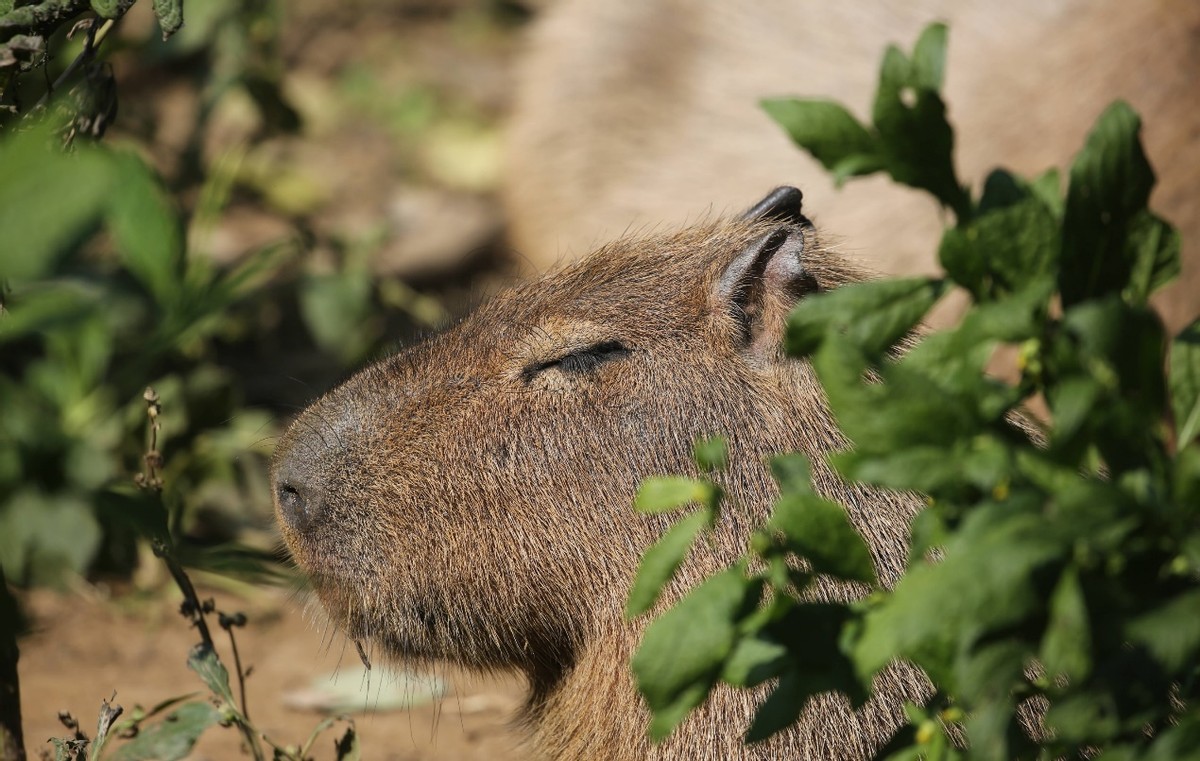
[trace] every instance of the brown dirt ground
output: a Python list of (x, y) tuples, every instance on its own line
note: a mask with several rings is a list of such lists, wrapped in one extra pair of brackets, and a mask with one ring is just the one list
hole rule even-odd
[[(50, 737), (68, 735), (56, 718), (60, 710), (70, 711), (91, 736), (101, 701), (116, 693), (116, 702), (131, 709), (136, 703), (148, 707), (175, 696), (204, 689), (185, 663), (188, 651), (200, 638), (177, 613), (178, 600), (162, 593), (152, 597), (130, 595), (109, 599), (100, 588), (89, 587), (64, 594), (41, 590), (26, 594), (22, 601), (34, 631), (21, 641), (20, 673), (26, 746), (33, 760)], [(519, 732), (510, 725), (521, 700), (522, 684), (514, 677), (482, 677), (444, 670), (450, 689), (443, 699), (407, 710), (385, 711), (374, 707), (380, 679), (387, 680), (386, 668), (372, 670), (372, 684), (362, 685), (362, 710), (355, 712), (363, 758), (390, 761), (503, 761), (522, 758)], [(278, 589), (254, 589), (245, 597), (216, 592), (218, 607), (244, 611), (251, 621), (237, 636), (243, 664), (254, 667), (246, 683), (250, 715), (260, 730), (281, 744), (301, 744), (323, 714), (287, 708), (284, 698), (329, 674), (358, 672), (354, 646), (314, 616), (303, 615), (304, 604)], [(211, 727), (188, 758), (192, 761), (248, 758), (234, 729)], [(342, 730), (335, 728), (319, 738), (312, 753), (316, 759), (334, 759), (332, 743)], [(225, 660), (232, 664), (224, 632), (213, 632)]]

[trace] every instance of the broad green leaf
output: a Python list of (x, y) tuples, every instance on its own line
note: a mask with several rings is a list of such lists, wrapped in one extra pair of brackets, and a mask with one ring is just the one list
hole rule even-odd
[(1017, 497), (1016, 493), (1003, 503), (984, 503), (973, 508), (943, 548), (943, 559), (936, 564), (918, 563), (900, 580), (890, 598), (867, 613), (862, 635), (854, 645), (854, 660), (860, 675), (871, 675), (897, 657), (908, 658), (921, 665), (935, 683), (952, 692), (956, 688), (955, 663), (961, 648), (990, 632), (1003, 630), (1037, 612), (1045, 602), (1028, 580), (1034, 572), (1056, 559), (1062, 550), (1062, 540), (1046, 532), (1039, 499)]
[(721, 680), (729, 684), (741, 687), (751, 687), (778, 676), (789, 661), (789, 650), (783, 645), (759, 634), (754, 634), (740, 639), (724, 665), (721, 674)]
[(320, 347), (349, 363), (358, 360), (367, 347), (364, 331), (370, 305), (371, 275), (367, 269), (355, 266), (334, 274), (307, 277), (302, 281), (299, 294), (301, 313), (307, 328)]
[(782, 494), (813, 494), (811, 479), (811, 467), (808, 457), (801, 453), (790, 453), (772, 458), (770, 465), (773, 476), (778, 483)]
[(1185, 329), (1171, 342), (1168, 379), (1176, 436), (1176, 448), (1182, 449), (1193, 441), (1200, 432), (1200, 320), (1196, 320)]
[(656, 603), (664, 586), (670, 581), (690, 550), (695, 537), (708, 522), (708, 517), (704, 511), (697, 511), (680, 520), (658, 541), (645, 552), (639, 565), (626, 606), (626, 617), (633, 618), (648, 610)]
[(1160, 606), (1131, 620), (1126, 627), (1126, 634), (1132, 642), (1144, 645), (1171, 675), (1181, 675), (1194, 666), (1197, 654), (1200, 650), (1200, 591), (1193, 590), (1176, 596)]
[(1064, 675), (1074, 682), (1080, 682), (1088, 677), (1092, 667), (1091, 630), (1087, 607), (1077, 570), (1072, 566), (1064, 570), (1050, 600), (1049, 619), (1041, 647), (1040, 660), (1050, 677)]
[[(0, 560), (8, 577), (20, 583), (36, 582), (44, 584), (61, 582), (65, 573), (83, 574), (92, 562), (101, 543), (101, 529), (89, 505), (82, 496), (74, 493), (46, 494), (28, 488), (10, 496), (0, 508)], [(72, 527), (68, 533), (63, 531), (64, 526)]]
[(143, 727), (133, 739), (117, 747), (115, 751), (104, 758), (114, 761), (177, 761), (189, 755), (200, 735), (208, 728), (220, 722), (222, 718), (221, 712), (206, 701), (186, 704), (171, 712), (165, 719)]
[(50, 271), (81, 240), (98, 226), (112, 190), (112, 166), (105, 154), (89, 146), (82, 146), (71, 154), (64, 153), (48, 129), (41, 127), (7, 136), (0, 143), (0, 218), (0, 277), (17, 280), (38, 278)]
[(971, 216), (971, 200), (956, 178), (952, 160), (954, 136), (945, 114), (945, 106), (938, 92), (942, 74), (946, 37), (945, 28), (937, 24), (927, 28), (918, 42), (913, 61), (893, 46), (885, 52), (873, 112), (873, 119), (887, 170), (897, 182), (929, 191), (945, 206), (953, 210), (960, 223), (966, 222)]
[(716, 486), (706, 481), (679, 476), (647, 477), (640, 485), (634, 501), (635, 510), (646, 513), (658, 513), (667, 512), (691, 503), (708, 506), (714, 498)]
[(1029, 198), (979, 215), (967, 226), (946, 230), (938, 253), (942, 264), (953, 279), (973, 293), (977, 300), (985, 300), (997, 291), (1007, 293), (1021, 290), (1054, 273), (1054, 262), (1060, 246), (1058, 225), (1051, 211), (1038, 198)]
[(838, 339), (860, 348), (869, 357), (877, 357), (893, 346), (912, 330), (946, 291), (945, 281), (928, 278), (907, 278), (867, 282), (844, 287), (803, 300), (793, 309), (788, 321), (786, 345), (789, 355), (801, 356), (811, 352), (828, 331), (837, 331)]
[(1063, 225), (1063, 246), (1059, 281), (1064, 305), (1069, 306), (1090, 298), (1124, 291), (1129, 284), (1137, 249), (1128, 245), (1126, 239), (1131, 221), (1145, 209), (1155, 178), (1140, 141), (1140, 119), (1126, 103), (1118, 101), (1107, 108), (1089, 134), (1085, 146), (1072, 164)]
[(235, 705), (229, 682), (229, 676), (228, 672), (214, 650), (203, 642), (193, 647), (187, 661), (188, 667), (197, 673), (212, 693), (231, 706)]
[(784, 128), (795, 143), (810, 153), (830, 171), (839, 185), (850, 176), (869, 174), (883, 168), (882, 158), (879, 154), (875, 138), (849, 111), (839, 104), (824, 100), (805, 100), (785, 98), (763, 100), (761, 105), (771, 117)]
[(736, 641), (736, 621), (745, 605), (752, 584), (738, 568), (730, 568), (713, 576), (691, 591), (677, 604), (652, 623), (647, 629), (632, 664), (639, 688), (654, 715), (651, 733), (657, 740), (665, 737), (691, 709), (702, 702), (719, 674), (721, 665), (730, 654)]
[(758, 709), (745, 737), (746, 744), (751, 744), (765, 740), (795, 723), (799, 718), (806, 700), (812, 693), (805, 689), (804, 679), (796, 671), (787, 671), (780, 678), (769, 696)]
[(113, 192), (108, 200), (107, 221), (124, 264), (144, 285), (162, 307), (171, 308), (178, 297), (182, 277), (183, 235), (177, 212), (173, 209), (158, 180), (138, 157), (129, 154), (113, 156), (115, 175)]
[(1101, 743), (1117, 735), (1120, 730), (1119, 713), (1112, 696), (1108, 691), (1078, 691), (1055, 701), (1045, 713), (1044, 725), (1062, 741), (1083, 744)]
[(809, 560), (814, 571), (843, 579), (870, 584), (877, 583), (871, 555), (864, 541), (851, 524), (843, 507), (812, 494), (793, 493), (779, 498), (767, 527), (779, 531), (785, 535), (792, 550)]
[(1129, 285), (1124, 289), (1123, 296), (1129, 303), (1144, 304), (1153, 292), (1178, 276), (1181, 270), (1181, 239), (1177, 230), (1163, 220), (1148, 212), (1143, 212), (1135, 215), (1131, 221), (1127, 241), (1128, 255), (1132, 262)]
[(723, 437), (717, 436), (715, 437), (698, 440), (694, 447), (694, 458), (698, 467), (705, 472), (711, 472), (715, 470), (722, 470), (728, 466), (728, 446), (726, 441)]
[(915, 44), (912, 60), (912, 74), (915, 84), (922, 88), (934, 91), (940, 90), (943, 82), (948, 31), (944, 23), (932, 23), (925, 27)]

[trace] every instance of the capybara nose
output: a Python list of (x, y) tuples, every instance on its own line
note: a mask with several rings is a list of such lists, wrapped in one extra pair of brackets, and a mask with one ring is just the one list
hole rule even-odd
[(278, 466), (274, 475), (275, 483), (275, 500), (279, 519), (296, 532), (302, 532), (314, 522), (320, 514), (322, 506), (321, 493), (310, 472), (306, 473), (304, 468), (292, 458), (287, 458)]

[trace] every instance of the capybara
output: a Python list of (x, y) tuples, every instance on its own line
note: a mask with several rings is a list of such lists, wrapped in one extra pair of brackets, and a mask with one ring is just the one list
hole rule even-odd
[[(722, 688), (664, 744), (652, 747), (647, 738), (648, 713), (635, 689), (629, 662), (645, 623), (624, 621), (623, 608), (640, 557), (672, 519), (637, 514), (631, 502), (640, 481), (650, 475), (696, 472), (691, 450), (698, 437), (728, 436), (730, 460), (718, 480), (731, 498), (711, 543), (700, 542), (667, 595), (672, 599), (744, 552), (750, 531), (765, 518), (777, 491), (768, 469), (768, 456), (795, 450), (812, 456), (817, 489), (840, 502), (871, 547), (883, 583), (894, 582), (904, 565), (909, 520), (919, 507), (916, 498), (846, 484), (836, 478), (821, 457), (844, 445), (809, 365), (780, 351), (786, 315), (797, 299), (862, 277), (823, 246), (816, 230), (801, 212), (800, 191), (782, 187), (743, 216), (706, 222), (678, 232), (619, 240), (555, 274), (499, 294), (452, 329), (364, 369), (311, 405), (290, 427), (276, 451), (273, 473), (278, 518), (288, 546), (335, 622), (353, 639), (396, 659), (445, 659), (480, 670), (511, 669), (527, 676), (530, 694), (524, 712), (536, 756), (557, 759), (850, 759), (866, 757), (898, 727), (903, 700), (921, 701), (928, 687), (920, 673), (896, 667), (877, 677), (878, 696), (856, 714), (840, 696), (826, 695), (812, 702), (797, 728), (745, 749), (741, 738), (762, 695)], [(819, 594), (843, 597), (847, 591), (826, 583)]]
[(1154, 299), (1170, 328), (1177, 329), (1200, 313), (1200, 214), (1196, 213), (1200, 174), (1200, 4), (1192, 0), (841, 0), (728, 0), (557, 0), (544, 10), (528, 42), (511, 121), (504, 199), (515, 253), (535, 271), (585, 253), (597, 243), (649, 225), (681, 225), (707, 207), (720, 214), (770, 186), (793, 182), (802, 186), (829, 245), (887, 273), (935, 272), (940, 219), (933, 199), (879, 177), (852, 181), (836, 192), (827, 173), (790, 141), (757, 104), (764, 97), (796, 95), (836, 99), (867, 122), (884, 48), (890, 42), (909, 52), (922, 27), (938, 19), (950, 24), (945, 90), (949, 117), (957, 128), (956, 157), (961, 179), (977, 188), (988, 171), (1000, 164), (1026, 175), (1069, 164), (1096, 118), (1113, 99), (1124, 98), (1143, 116), (1145, 148), (1159, 176), (1152, 207), (1181, 228), (1184, 241), (1182, 277)]

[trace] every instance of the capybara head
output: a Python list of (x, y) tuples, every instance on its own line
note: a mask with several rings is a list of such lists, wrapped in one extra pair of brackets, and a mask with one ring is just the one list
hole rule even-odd
[[(818, 485), (843, 503), (872, 546), (885, 579), (899, 573), (912, 501), (840, 484), (818, 458), (842, 443), (807, 364), (783, 356), (781, 342), (787, 312), (799, 298), (859, 277), (822, 245), (800, 207), (800, 191), (782, 187), (742, 217), (705, 224), (673, 234), (621, 240), (567, 269), (501, 294), (446, 332), (364, 369), (314, 403), (291, 426), (277, 450), (273, 473), (277, 512), (286, 542), (330, 614), (349, 636), (401, 658), (445, 659), (476, 668), (511, 668), (527, 674), (531, 687), (530, 715), (549, 710), (585, 656), (635, 631), (621, 619), (624, 601), (641, 555), (670, 521), (636, 514), (631, 505), (639, 481), (650, 475), (693, 472), (692, 446), (698, 438), (721, 434), (729, 439), (730, 465), (720, 476), (730, 497), (716, 541), (693, 557), (679, 581), (683, 587), (743, 552), (749, 532), (766, 515), (775, 492), (766, 458), (783, 451), (804, 451), (815, 456)], [(629, 647), (614, 645), (607, 658), (626, 671)], [(627, 677), (628, 704), (642, 711)], [(644, 723), (621, 730), (643, 738)], [(727, 729), (736, 740), (745, 726)]]

